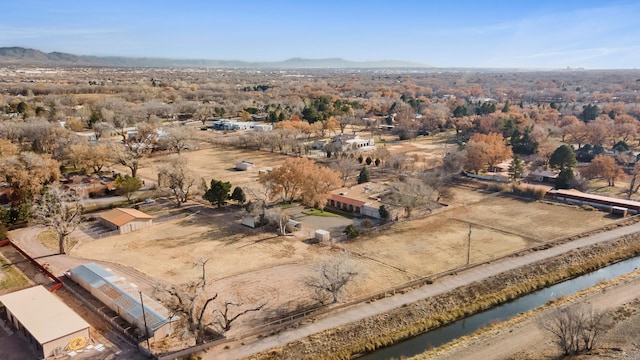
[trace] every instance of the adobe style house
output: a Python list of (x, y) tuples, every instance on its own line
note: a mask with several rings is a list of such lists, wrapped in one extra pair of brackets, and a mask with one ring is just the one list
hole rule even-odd
[(77, 338), (89, 339), (89, 324), (64, 303), (42, 286), (36, 286), (0, 296), (0, 302), (4, 305), (9, 322), (33, 349), (38, 356), (34, 358), (47, 358), (61, 356), (64, 350), (70, 342)]
[[(363, 215), (373, 218), (380, 219), (379, 208), (384, 204), (380, 201), (381, 197), (387, 193), (387, 186), (376, 183), (369, 182), (349, 187), (338, 189), (330, 192), (327, 204), (327, 206), (358, 215)], [(404, 209), (385, 204), (385, 206), (390, 215), (390, 219), (394, 219), (400, 217), (404, 214)]]
[(367, 139), (361, 138), (357, 135), (345, 134), (340, 134), (333, 137), (331, 141), (332, 146), (338, 146), (344, 151), (367, 151), (375, 149), (374, 139), (371, 138)]
[(102, 214), (98, 219), (99, 222), (106, 227), (112, 230), (119, 230), (121, 234), (127, 233), (144, 228), (152, 226), (153, 217), (138, 210), (127, 208), (116, 208)]

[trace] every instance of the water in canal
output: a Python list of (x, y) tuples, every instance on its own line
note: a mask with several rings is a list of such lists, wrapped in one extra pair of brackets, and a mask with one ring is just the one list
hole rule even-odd
[(535, 308), (544, 304), (550, 300), (570, 295), (595, 285), (600, 282), (612, 279), (628, 273), (640, 267), (640, 257), (636, 257), (600, 269), (595, 271), (534, 292), (515, 300), (444, 326), (362, 356), (357, 359), (362, 360), (369, 360), (396, 359), (413, 356), (447, 343), (459, 337), (472, 333), (481, 328), (497, 321), (504, 321), (515, 315)]

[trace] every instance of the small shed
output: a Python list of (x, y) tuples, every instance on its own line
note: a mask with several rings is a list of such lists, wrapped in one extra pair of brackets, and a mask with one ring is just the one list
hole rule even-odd
[(112, 230), (119, 230), (121, 234), (127, 233), (152, 226), (153, 217), (145, 213), (135, 209), (125, 208), (116, 208), (102, 214), (98, 219), (99, 222), (106, 227)]
[(286, 223), (285, 227), (287, 231), (292, 232), (298, 231), (302, 229), (302, 223), (299, 222), (294, 220), (290, 220)]
[(237, 170), (246, 171), (251, 169), (254, 165), (254, 163), (246, 161), (240, 161), (236, 163), (235, 167)]
[(618, 214), (622, 216), (622, 217), (626, 217), (628, 212), (628, 209), (624, 207), (616, 206), (612, 206), (610, 212), (613, 214)]
[(330, 232), (325, 230), (319, 229), (315, 231), (315, 239), (316, 239), (321, 242), (324, 241), (329, 241), (330, 239)]
[(21, 333), (31, 345), (35, 347), (38, 357), (45, 358), (61, 355), (63, 350), (72, 341), (77, 338), (89, 339), (89, 324), (59, 299), (42, 286), (36, 286), (0, 296), (0, 302), (5, 306), (9, 322), (13, 325), (17, 332)]
[(258, 227), (259, 223), (259, 219), (258, 219), (255, 217), (250, 215), (246, 215), (245, 217), (244, 215), (241, 221), (241, 224), (248, 227), (253, 228), (254, 228)]

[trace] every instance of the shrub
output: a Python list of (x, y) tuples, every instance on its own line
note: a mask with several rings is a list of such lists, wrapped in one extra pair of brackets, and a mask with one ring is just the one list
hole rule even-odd
[(356, 227), (352, 225), (348, 225), (343, 231), (343, 233), (347, 235), (347, 237), (351, 239), (355, 238), (359, 236), (360, 232)]
[(511, 192), (516, 195), (529, 198), (536, 200), (543, 199), (547, 192), (543, 189), (534, 188), (526, 187), (519, 186), (514, 184), (512, 187)]

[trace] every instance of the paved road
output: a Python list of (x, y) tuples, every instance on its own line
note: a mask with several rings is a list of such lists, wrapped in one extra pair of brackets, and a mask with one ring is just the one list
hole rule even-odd
[(241, 345), (240, 341), (224, 344), (230, 348), (224, 349), (220, 346), (211, 348), (202, 359), (228, 360), (245, 358), (253, 354), (297, 340), (308, 336), (317, 333), (389, 311), (395, 308), (450, 291), (456, 288), (511, 270), (542, 260), (560, 255), (583, 246), (587, 246), (616, 239), (625, 235), (640, 232), (640, 223), (635, 224), (596, 234), (544, 250), (534, 252), (521, 256), (508, 258), (482, 265), (439, 279), (433, 285), (426, 285), (403, 294), (399, 294), (370, 303), (357, 304), (338, 312), (329, 314), (309, 323), (305, 323), (296, 328), (284, 331), (276, 335), (254, 340), (243, 339)]

